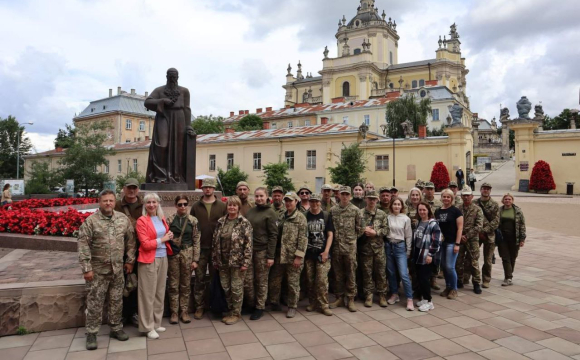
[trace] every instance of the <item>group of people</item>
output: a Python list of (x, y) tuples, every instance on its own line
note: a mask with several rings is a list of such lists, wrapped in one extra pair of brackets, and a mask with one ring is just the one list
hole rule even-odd
[[(353, 312), (357, 311), (355, 300), (358, 292), (367, 308), (372, 306), (376, 294), (380, 307), (399, 303), (399, 286), (401, 282), (408, 310), (428, 311), (434, 308), (430, 289), (440, 290), (436, 280), (442, 267), (446, 286), (441, 295), (451, 299), (457, 298), (457, 290), (472, 281), (474, 293), (478, 294), (490, 284), (493, 253), (497, 243), (503, 261), (505, 277), (503, 286), (511, 286), (518, 249), (524, 245), (526, 236), (524, 215), (511, 194), (503, 195), (501, 208), (491, 197), (491, 185), (485, 182), (481, 187), (481, 197), (475, 201), (470, 187), (460, 190), (454, 181), (441, 192), (441, 200), (435, 198), (435, 188), (432, 182), (417, 181), (406, 201), (400, 198), (396, 187), (382, 187), (377, 191), (372, 183), (356, 184), (352, 187), (323, 185), (319, 195), (303, 185), (297, 192), (287, 192), (281, 187), (256, 187), (251, 200), (249, 183), (239, 182), (235, 194), (224, 203), (214, 196), (215, 180), (207, 179), (202, 182), (203, 198), (190, 205), (187, 196), (175, 197), (176, 213), (165, 219), (158, 194), (148, 192), (140, 201), (138, 180), (129, 179), (123, 189), (124, 197), (116, 202), (114, 192), (104, 190), (99, 196), (99, 211), (89, 217), (81, 227), (78, 240), (80, 261), (87, 284), (87, 349), (95, 349), (105, 298), (109, 298), (110, 336), (122, 341), (129, 337), (122, 330), (123, 318), (137, 323), (140, 331), (155, 340), (166, 329), (161, 326), (167, 281), (171, 324), (190, 322), (191, 273), (195, 271), (194, 296), (194, 319), (202, 319), (206, 310), (207, 278), (217, 276), (226, 296), (228, 310), (221, 320), (230, 326), (241, 319), (242, 307), (251, 311), (251, 320), (260, 320), (268, 302), (272, 311), (280, 311), (283, 301), (287, 306), (287, 317), (294, 318), (301, 293), (308, 297), (307, 311), (319, 311), (328, 316), (334, 315), (331, 309), (342, 306)], [(484, 264), (481, 273), (478, 262), (481, 245), (484, 252)], [(329, 303), (329, 278), (336, 300)]]

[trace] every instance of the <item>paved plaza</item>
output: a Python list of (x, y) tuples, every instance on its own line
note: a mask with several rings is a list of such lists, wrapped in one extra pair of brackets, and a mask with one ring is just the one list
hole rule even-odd
[(469, 286), (461, 290), (458, 301), (447, 300), (439, 296), (434, 296), (435, 310), (428, 313), (407, 312), (401, 304), (382, 309), (376, 305), (369, 309), (358, 303), (359, 313), (350, 313), (344, 308), (336, 309), (334, 316), (329, 317), (316, 313), (306, 313), (303, 301), (295, 319), (287, 319), (284, 313), (268, 313), (260, 321), (251, 321), (244, 315), (244, 321), (232, 326), (226, 326), (218, 320), (212, 321), (209, 317), (189, 324), (169, 325), (166, 321), (167, 332), (161, 334), (160, 340), (148, 340), (131, 325), (124, 328), (132, 336), (127, 343), (109, 339), (107, 326), (102, 327), (98, 350), (89, 352), (85, 350), (84, 328), (62, 330), (0, 338), (1, 360), (26, 359), (83, 359), (150, 359), (235, 360), (268, 359), (280, 360), (293, 359), (401, 359), (405, 360), (418, 359), (539, 359), (554, 360), (571, 358), (580, 359), (580, 276), (574, 271), (580, 260), (580, 237), (560, 234), (529, 226), (528, 230), (529, 238), (520, 254), (516, 268), (513, 287), (501, 287), (502, 269), (499, 259), (494, 268), (492, 286), (480, 295), (475, 295)]

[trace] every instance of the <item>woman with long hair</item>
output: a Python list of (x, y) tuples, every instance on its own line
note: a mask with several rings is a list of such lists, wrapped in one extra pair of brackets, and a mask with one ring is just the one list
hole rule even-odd
[(366, 204), (365, 199), (364, 201), (365, 193), (365, 187), (362, 183), (358, 183), (353, 186), (352, 191), (353, 189), (353, 197), (351, 201), (351, 203), (361, 209), (365, 208)]

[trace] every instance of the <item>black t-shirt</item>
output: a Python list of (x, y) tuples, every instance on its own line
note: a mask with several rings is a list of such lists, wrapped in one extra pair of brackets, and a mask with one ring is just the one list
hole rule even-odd
[(334, 232), (335, 230), (332, 221), (332, 217), (329, 213), (326, 223), (324, 221), (324, 214), (322, 211), (316, 215), (312, 214), (310, 211), (306, 213), (307, 223), (308, 244), (305, 258), (310, 259), (316, 259), (319, 255), (323, 253), (326, 248), (327, 242), (327, 237), (329, 232)]
[(455, 243), (458, 229), (456, 219), (463, 216), (462, 212), (457, 208), (454, 205), (449, 208), (445, 209), (441, 208), (435, 211), (435, 219), (438, 221), (441, 232), (444, 238), (444, 243)]

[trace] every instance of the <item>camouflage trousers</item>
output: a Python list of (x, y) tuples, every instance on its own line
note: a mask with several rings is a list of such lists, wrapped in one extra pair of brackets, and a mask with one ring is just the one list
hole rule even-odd
[(193, 247), (189, 247), (181, 250), (176, 256), (168, 257), (168, 286), (169, 304), (171, 313), (178, 313), (178, 309), (182, 312), (188, 312), (191, 289), (191, 275), (192, 273), (191, 266), (193, 259)]
[(467, 243), (462, 243), (459, 250), (456, 266), (457, 278), (461, 280), (465, 283), (469, 283), (469, 276), (473, 275), (473, 283), (481, 284), (481, 273), (480, 273), (478, 260), (480, 255), (478, 239), (467, 240)]
[(386, 263), (386, 259), (384, 247), (381, 247), (376, 253), (372, 248), (370, 244), (364, 244), (360, 250), (360, 256), (362, 272), (363, 288), (365, 297), (372, 295), (375, 293), (386, 295), (387, 291)]
[(328, 289), (329, 285), (328, 280), (328, 276), (331, 266), (331, 261), (326, 261), (325, 263), (321, 263), (318, 259), (306, 259), (304, 268), (306, 276), (307, 290), (310, 305), (324, 309), (329, 307), (328, 300)]
[(234, 315), (241, 315), (241, 310), (243, 298), (243, 283), (245, 274), (241, 271), (239, 267), (231, 267), (222, 265), (219, 270), (220, 282), (225, 293), (229, 311)]
[(211, 249), (201, 249), (200, 253), (200, 257), (197, 268), (195, 271), (194, 298), (194, 304), (196, 309), (202, 308), (203, 310), (205, 307), (205, 302), (208, 295), (208, 289), (205, 278), (207, 273), (208, 267), (209, 265), (210, 282), (214, 275), (214, 270), (212, 263)]
[(490, 242), (489, 240), (481, 241), (480, 239), (479, 244), (480, 246), (483, 245), (483, 261), (484, 263), (482, 267), (482, 279), (484, 283), (489, 283), (491, 280), (492, 265), (492, 261), (494, 253), (496, 246), (495, 242)]
[(268, 281), (270, 269), (267, 265), (267, 250), (262, 250), (258, 251), (253, 251), (252, 261), (245, 274), (244, 287), (244, 306), (264, 310), (268, 292)]
[(335, 273), (335, 294), (337, 298), (341, 298), (346, 294), (347, 297), (355, 297), (357, 293), (356, 280), (356, 272), (357, 266), (356, 253), (346, 254), (341, 254), (337, 246), (332, 252), (332, 267)]
[(296, 308), (299, 300), (300, 288), (300, 278), (302, 270), (304, 266), (304, 261), (299, 268), (295, 268), (292, 263), (288, 264), (280, 264), (280, 256), (277, 255), (269, 277), (269, 284), (268, 297), (270, 304), (280, 304), (280, 297), (283, 278), (286, 276), (288, 285), (288, 295), (287, 304), (289, 308)]
[(105, 300), (108, 300), (108, 318), (111, 331), (120, 331), (123, 327), (121, 319), (122, 317), (123, 291), (125, 282), (123, 272), (115, 274), (102, 275), (95, 273), (92, 281), (86, 281), (87, 296), (86, 313), (86, 329), (88, 334), (95, 334), (99, 332), (103, 317), (103, 311)]

